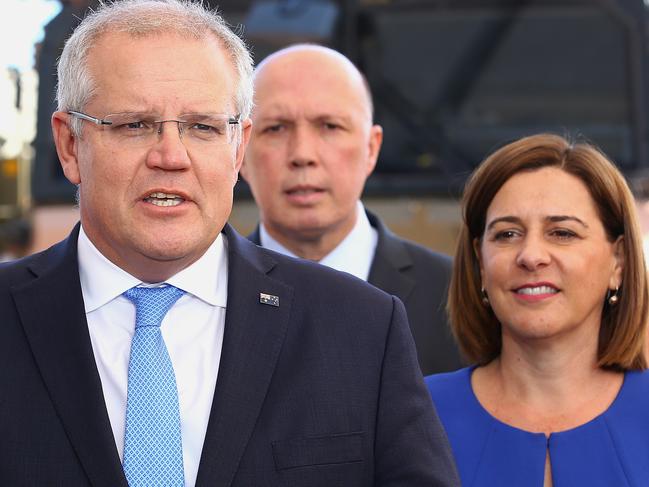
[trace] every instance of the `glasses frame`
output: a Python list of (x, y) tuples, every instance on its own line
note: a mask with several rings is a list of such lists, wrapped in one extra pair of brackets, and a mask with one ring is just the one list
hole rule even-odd
[[(93, 123), (99, 126), (107, 126), (114, 125), (112, 121), (101, 118), (95, 117), (79, 111), (70, 110), (65, 113), (70, 115)], [(171, 119), (166, 120), (153, 120), (152, 123), (159, 124), (157, 132), (159, 136), (162, 132), (162, 125), (167, 122), (177, 122), (179, 133), (182, 139), (183, 131), (180, 124), (185, 122), (183, 120)], [(241, 121), (241, 113), (231, 117), (226, 121), (230, 125), (239, 125)]]

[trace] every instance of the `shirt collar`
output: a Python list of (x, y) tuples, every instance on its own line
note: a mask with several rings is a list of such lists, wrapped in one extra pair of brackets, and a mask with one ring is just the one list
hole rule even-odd
[[(78, 259), (81, 285), (86, 312), (91, 312), (106, 304), (132, 287), (143, 284), (141, 280), (131, 275), (110, 261), (103, 255), (99, 251), (90, 240), (81, 225), (78, 240)], [(214, 306), (226, 308), (227, 296), (227, 278), (228, 274), (227, 263), (226, 240), (221, 232), (208, 249), (197, 261), (165, 281), (165, 282), (181, 289)]]
[[(362, 279), (367, 280), (378, 240), (378, 233), (371, 225), (364, 210), (363, 204), (358, 200), (356, 208), (357, 216), (355, 224), (350, 232), (331, 252), (321, 259), (319, 263), (335, 269), (350, 273)], [(297, 257), (294, 253), (275, 240), (267, 231), (262, 223), (260, 227), (260, 243), (264, 247), (292, 257)]]

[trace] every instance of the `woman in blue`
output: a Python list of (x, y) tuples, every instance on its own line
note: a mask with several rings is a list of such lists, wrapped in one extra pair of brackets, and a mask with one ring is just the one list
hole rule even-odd
[(644, 354), (648, 304), (647, 278), (634, 199), (622, 175), (602, 153), (589, 144), (572, 144), (557, 135), (542, 134), (518, 140), (496, 151), (481, 164), (468, 181), (463, 198), (464, 223), (459, 237), (448, 304), (454, 334), (474, 366), (452, 373), (431, 376), (425, 379), (453, 449), (463, 486), (614, 487), (649, 486), (649, 381)]

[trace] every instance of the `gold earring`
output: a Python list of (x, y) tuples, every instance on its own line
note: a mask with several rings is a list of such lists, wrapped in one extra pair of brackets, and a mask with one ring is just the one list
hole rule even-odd
[(609, 290), (609, 293), (608, 302), (610, 306), (614, 306), (618, 304), (619, 300), (618, 291), (619, 287), (616, 287), (614, 291)]
[(485, 287), (481, 287), (481, 299), (482, 303), (485, 307), (489, 307), (489, 303), (490, 304), (488, 296), (484, 288)]

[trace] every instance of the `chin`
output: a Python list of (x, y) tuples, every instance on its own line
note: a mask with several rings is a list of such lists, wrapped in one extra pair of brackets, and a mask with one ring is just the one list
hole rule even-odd
[(189, 240), (188, 236), (192, 233), (186, 233), (183, 235), (173, 236), (169, 236), (147, 242), (142, 248), (142, 254), (152, 260), (161, 261), (167, 261), (182, 260), (194, 254), (202, 254), (209, 244), (201, 245), (199, 240)]

